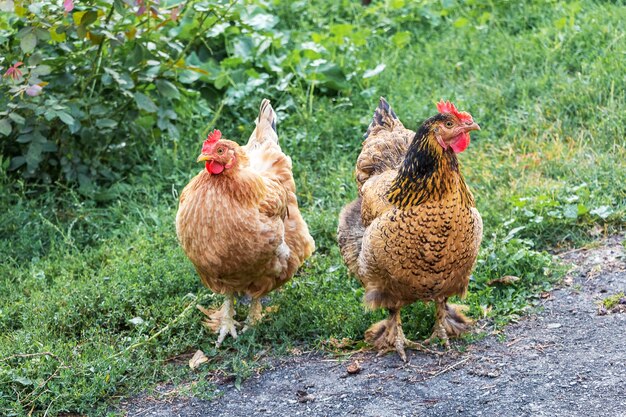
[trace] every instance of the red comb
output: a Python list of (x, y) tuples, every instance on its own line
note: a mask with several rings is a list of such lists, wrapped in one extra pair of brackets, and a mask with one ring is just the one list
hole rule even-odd
[(221, 131), (216, 129), (208, 135), (206, 141), (211, 142), (209, 143), (214, 143), (221, 139)]
[(203, 142), (202, 153), (210, 153), (211, 146), (221, 139), (221, 132), (216, 129), (208, 135), (206, 140)]
[(464, 121), (472, 120), (472, 116), (466, 112), (459, 112), (454, 104), (449, 101), (444, 101), (442, 100), (437, 104), (437, 108), (440, 113), (450, 113), (456, 116), (459, 120)]

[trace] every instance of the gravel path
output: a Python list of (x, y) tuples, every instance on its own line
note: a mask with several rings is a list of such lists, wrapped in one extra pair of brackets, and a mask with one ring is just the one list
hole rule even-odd
[[(231, 385), (219, 386), (224, 396), (214, 401), (183, 398), (162, 402), (151, 397), (138, 397), (121, 404), (128, 416), (172, 417), (181, 416), (451, 416), (611, 416), (626, 417), (626, 314), (598, 315), (597, 301), (618, 292), (626, 292), (626, 256), (619, 237), (612, 237), (596, 249), (572, 251), (562, 257), (576, 266), (563, 287), (545, 295), (543, 311), (506, 328), (502, 335), (489, 337), (468, 347), (465, 353), (450, 353), (444, 356), (407, 351), (409, 362), (405, 365), (395, 354), (377, 358), (371, 353), (358, 354), (339, 362), (319, 355), (289, 357), (259, 376), (247, 380), (238, 391)], [(347, 374), (347, 366), (358, 360), (362, 371), (353, 375)]]

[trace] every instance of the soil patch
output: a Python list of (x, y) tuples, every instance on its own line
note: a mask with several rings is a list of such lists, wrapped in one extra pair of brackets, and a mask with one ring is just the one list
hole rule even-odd
[(561, 287), (543, 296), (543, 310), (507, 327), (505, 331), (469, 346), (466, 352), (454, 352), (441, 356), (407, 350), (409, 362), (405, 364), (394, 353), (378, 359), (373, 353), (363, 353), (339, 360), (316, 354), (290, 357), (279, 361), (269, 370), (244, 382), (240, 390), (228, 383), (219, 386), (222, 396), (212, 402), (191, 398), (178, 398), (164, 401), (145, 396), (136, 397), (121, 405), (129, 416), (294, 416), (495, 416), (626, 416), (626, 313), (598, 314), (600, 301), (611, 295), (626, 292), (626, 258), (620, 236), (604, 240), (598, 248), (573, 250), (560, 256), (573, 267)]

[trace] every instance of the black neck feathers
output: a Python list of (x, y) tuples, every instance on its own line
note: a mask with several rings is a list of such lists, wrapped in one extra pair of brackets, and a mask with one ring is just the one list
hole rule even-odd
[(458, 159), (453, 151), (449, 147), (446, 151), (439, 145), (434, 135), (434, 125), (439, 119), (441, 115), (437, 115), (424, 122), (418, 130), (408, 150), (405, 158), (387, 194), (388, 201), (401, 208), (404, 208), (421, 204), (428, 200), (439, 200), (450, 193), (460, 189), (463, 200), (471, 199), (473, 205), (473, 199), (459, 171)]

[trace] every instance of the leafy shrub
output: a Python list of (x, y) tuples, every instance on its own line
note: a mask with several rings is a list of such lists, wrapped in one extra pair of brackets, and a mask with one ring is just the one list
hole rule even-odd
[[(320, 11), (306, 2), (221, 2), (198, 1), (160, 3), (147, 0), (98, 0), (74, 5), (73, 0), (62, 2), (29, 2), (21, 0), (14, 3), (13, 13), (0, 16), (0, 68), (3, 74), (0, 87), (0, 137), (9, 138), (1, 144), (2, 169), (20, 173), (23, 177), (49, 183), (60, 179), (80, 185), (81, 192), (103, 200), (111, 196), (105, 192), (95, 193), (95, 184), (115, 182), (136, 165), (146, 161), (155, 143), (170, 144), (179, 140), (181, 126), (191, 130), (189, 120), (193, 115), (208, 116), (207, 107), (217, 109), (210, 121), (205, 119), (202, 125), (212, 124), (225, 108), (227, 118), (248, 121), (261, 96), (290, 95), (281, 101), (285, 108), (297, 109), (296, 101), (307, 103), (311, 111), (313, 94), (349, 94), (355, 87), (370, 97), (369, 80), (386, 68), (382, 62), (370, 69), (368, 60), (361, 59), (368, 53), (368, 42), (377, 36), (387, 37), (399, 49), (411, 41), (413, 35), (390, 18), (401, 14), (404, 2), (379, 3), (365, 10), (359, 3), (325, 4)], [(443, 11), (433, 13), (423, 3), (410, 23), (435, 24)], [(367, 25), (350, 24), (355, 14), (361, 14)], [(299, 18), (300, 31), (292, 29), (294, 12)], [(325, 16), (328, 11), (338, 17), (330, 24)]]
[(0, 33), (1, 65), (6, 68), (0, 87), (0, 104), (4, 111), (0, 112), (0, 134), (9, 138), (0, 149), (1, 153), (12, 157), (9, 168), (21, 172), (23, 176), (49, 182), (60, 178), (80, 184), (82, 191), (90, 192), (93, 180), (115, 181), (121, 173), (146, 156), (150, 144), (160, 139), (175, 139), (179, 136), (177, 106), (182, 94), (189, 95), (176, 80), (185, 51), (183, 43), (169, 35), (168, 28), (176, 25), (180, 6), (159, 9), (152, 2), (129, 4), (119, 0), (111, 1), (100, 0), (74, 6), (71, 0), (63, 2), (15, 2), (14, 14), (5, 16)]

